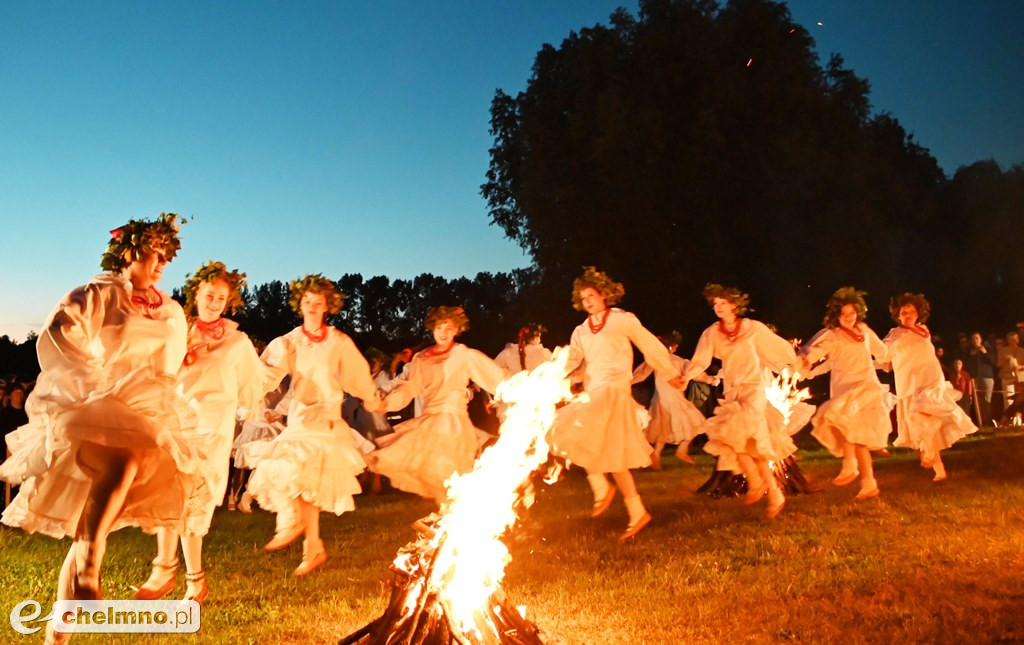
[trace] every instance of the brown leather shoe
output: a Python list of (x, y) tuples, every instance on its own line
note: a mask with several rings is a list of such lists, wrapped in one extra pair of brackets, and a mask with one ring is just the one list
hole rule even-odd
[(624, 541), (628, 540), (636, 535), (651, 522), (652, 516), (647, 511), (633, 524), (629, 525), (624, 533), (620, 535), (619, 540)]
[(595, 518), (601, 515), (608, 510), (615, 496), (617, 489), (614, 485), (610, 485), (608, 492), (602, 500), (595, 502), (590, 517)]

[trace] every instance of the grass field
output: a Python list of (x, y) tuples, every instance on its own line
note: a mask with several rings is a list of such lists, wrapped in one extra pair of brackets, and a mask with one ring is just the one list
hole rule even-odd
[[(627, 522), (621, 501), (597, 521), (585, 517), (591, 502), (586, 482), (578, 472), (542, 492), (511, 543), (512, 556), (504, 588), (515, 604), (528, 606), (528, 616), (543, 629), (546, 642), (567, 644), (792, 642), (809, 643), (965, 643), (1024, 642), (1024, 434), (987, 432), (963, 441), (944, 455), (950, 480), (936, 485), (908, 451), (875, 462), (882, 498), (855, 503), (856, 484), (839, 489), (827, 483), (839, 464), (819, 451), (804, 451), (801, 469), (825, 488), (818, 494), (792, 497), (777, 520), (763, 520), (763, 506), (745, 507), (737, 500), (713, 500), (691, 492), (709, 475), (710, 459), (701, 457), (697, 468), (666, 457), (663, 472), (638, 472), (638, 484), (656, 521), (628, 545), (615, 539)], [(380, 615), (386, 603), (388, 566), (398, 548), (414, 537), (409, 524), (431, 510), (431, 504), (402, 494), (358, 497), (358, 511), (341, 517), (323, 516), (323, 533), (331, 558), (321, 571), (299, 581), (290, 574), (302, 555), (299, 542), (282, 552), (267, 554), (260, 549), (273, 532), (272, 515), (218, 512), (205, 549), (211, 596), (203, 607), (202, 629), (197, 636), (79, 635), (75, 643), (331, 643)], [(47, 612), (54, 597), (57, 571), (68, 544), (6, 528), (0, 530), (0, 608), (6, 614), (23, 599), (39, 599)], [(128, 529), (112, 535), (104, 572), (104, 591), (108, 598), (127, 598), (147, 574), (153, 539)], [(2, 617), (0, 643), (40, 642), (42, 637), (16, 634)]]

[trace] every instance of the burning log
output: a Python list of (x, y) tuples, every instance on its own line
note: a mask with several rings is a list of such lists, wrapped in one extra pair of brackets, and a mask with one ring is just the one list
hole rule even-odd
[(512, 559), (501, 539), (534, 500), (530, 476), (547, 462), (548, 447), (544, 437), (553, 422), (557, 403), (572, 397), (566, 375), (568, 348), (557, 349), (552, 360), (532, 371), (519, 373), (499, 386), (497, 398), (508, 405), (498, 441), (483, 452), (470, 473), (454, 476), (446, 482), (448, 497), (440, 511), (413, 524), (420, 537), (400, 550), (391, 567), (393, 576), (388, 607), (380, 617), (341, 640), (340, 644), (385, 645), (541, 645), (540, 630), (510, 603), (499, 585), (507, 563)]

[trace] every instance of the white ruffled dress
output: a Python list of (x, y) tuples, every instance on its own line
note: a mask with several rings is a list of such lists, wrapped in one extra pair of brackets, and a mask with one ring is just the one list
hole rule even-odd
[(139, 468), (114, 529), (135, 525), (151, 533), (162, 526), (181, 532), (184, 506), (202, 486), (199, 471), (203, 463), (194, 415), (176, 392), (175, 375), (186, 352), (186, 322), (182, 309), (168, 294), (157, 291), (163, 302), (153, 309), (132, 302), (132, 284), (119, 274), (105, 273), (66, 295), (51, 314), (38, 339), (37, 352), (42, 372), (26, 404), (29, 423), (7, 436), (11, 456), (0, 468), (0, 479), (21, 484), (20, 493), (2, 515), (3, 523), (58, 538), (74, 535), (92, 480), (75, 461), (79, 446), (86, 441), (108, 446), (134, 448), (140, 456)]
[(446, 353), (435, 353), (431, 347), (416, 354), (411, 363), (407, 379), (394, 379), (394, 388), (384, 400), (388, 411), (402, 410), (416, 395), (423, 398), (423, 414), (397, 425), (393, 433), (375, 439), (379, 448), (367, 458), (374, 471), (389, 478), (396, 488), (428, 498), (443, 500), (446, 495), (444, 482), (455, 473), (462, 474), (471, 471), (480, 446), (482, 431), (473, 426), (467, 411), (470, 380), (492, 395), (504, 376), (502, 369), (486, 355), (456, 342)]
[(977, 427), (956, 403), (961, 396), (944, 377), (929, 335), (925, 337), (908, 328), (896, 327), (883, 339), (888, 349), (895, 378), (897, 401), (897, 437), (892, 445), (914, 449), (931, 456), (951, 446), (962, 437), (977, 431)]
[(631, 388), (634, 344), (656, 373), (667, 381), (678, 375), (665, 346), (631, 313), (618, 308), (611, 308), (602, 327), (597, 320), (592, 328), (588, 320), (574, 330), (570, 343), (574, 365), (583, 372), (583, 396), (558, 410), (549, 441), (553, 454), (563, 457), (593, 474), (621, 472), (650, 465), (652, 449), (645, 437), (643, 429), (649, 422), (647, 411), (632, 398)]
[(197, 429), (202, 438), (205, 457), (201, 464), (200, 473), (207, 491), (197, 499), (203, 503), (190, 503), (186, 506), (184, 522), (187, 534), (202, 536), (208, 532), (215, 507), (222, 503), (227, 485), (237, 410), (241, 407), (251, 411), (257, 411), (271, 379), (248, 336), (239, 330), (237, 323), (223, 318), (224, 333), (220, 340), (204, 336), (195, 325), (190, 329), (188, 339), (190, 363), (181, 367), (178, 374), (181, 392), (198, 417)]
[[(376, 390), (365, 359), (347, 335), (329, 326), (324, 341), (314, 342), (299, 327), (271, 342), (261, 357), (274, 376), (270, 388), (288, 374), (292, 376), (290, 388), (292, 396), (285, 430), (271, 442), (261, 441), (244, 445), (247, 460), (256, 465), (246, 488), (264, 509), (287, 516), (297, 513), (296, 503), (299, 498), (325, 511), (340, 515), (355, 508), (353, 496), (362, 491), (356, 476), (365, 469), (365, 460), (353, 441), (353, 431), (342, 418), (342, 403), (346, 391), (368, 403), (376, 400)], [(299, 519), (295, 516), (284, 523), (289, 524)]]
[(802, 352), (811, 364), (827, 358), (830, 371), (830, 399), (819, 406), (811, 422), (813, 426), (812, 434), (834, 457), (842, 457), (844, 442), (863, 445), (872, 450), (883, 449), (893, 428), (889, 414), (896, 402), (896, 398), (878, 378), (874, 364), (888, 362), (888, 348), (866, 324), (858, 322), (856, 330), (861, 339), (840, 328), (823, 329), (804, 346)]
[(683, 375), (689, 380), (706, 370), (713, 358), (721, 359), (724, 394), (713, 414), (700, 428), (709, 438), (703, 450), (719, 457), (718, 470), (740, 471), (736, 458), (736, 454), (749, 454), (756, 457), (780, 461), (796, 452), (797, 448), (791, 437), (809, 420), (814, 411), (814, 406), (799, 404), (787, 423), (781, 412), (768, 402), (766, 391), (772, 381), (772, 373), (794, 365), (796, 358), (795, 351), (788, 341), (780, 337), (761, 322), (743, 318), (736, 336), (731, 339), (723, 332), (718, 322), (710, 326), (700, 336), (694, 355)]
[[(650, 410), (651, 419), (645, 430), (646, 438), (649, 443), (663, 442), (669, 444), (688, 444), (699, 432), (705, 418), (692, 402), (687, 399), (684, 390), (672, 387), (662, 375), (655, 374), (655, 390), (651, 401)], [(649, 377), (654, 369), (645, 361), (634, 370), (632, 382), (637, 383)], [(690, 362), (674, 354), (668, 356), (675, 370), (675, 375), (681, 376)]]

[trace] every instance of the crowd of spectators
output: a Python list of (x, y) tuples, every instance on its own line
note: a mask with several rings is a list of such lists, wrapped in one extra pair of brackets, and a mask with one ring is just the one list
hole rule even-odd
[[(956, 346), (950, 351), (936, 338), (936, 354), (943, 366), (947, 379), (962, 395), (960, 404), (979, 424), (1000, 426), (1013, 423), (1016, 415), (1024, 411), (1024, 397), (1018, 396), (1024, 392), (1024, 349), (1019, 342), (1024, 333), (1024, 323), (1017, 323), (1016, 329), (1003, 335), (994, 333), (985, 335), (977, 331), (971, 333), (961, 332), (956, 335)], [(1014, 406), (1019, 401), (1021, 406)]]
[[(12, 431), (25, 424), (28, 420), (24, 405), (27, 396), (32, 387), (32, 383), (26, 383), (18, 379), (17, 375), (8, 375), (0, 379), (0, 433), (3, 437), (3, 441), (0, 445), (0, 464), (4, 461), (8, 454), (6, 446), (6, 436)], [(10, 485), (4, 485), (0, 494), (0, 509), (5, 508), (12, 496)]]

